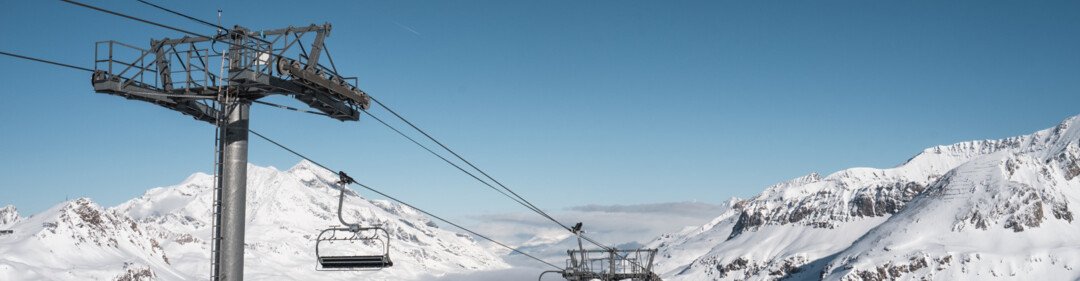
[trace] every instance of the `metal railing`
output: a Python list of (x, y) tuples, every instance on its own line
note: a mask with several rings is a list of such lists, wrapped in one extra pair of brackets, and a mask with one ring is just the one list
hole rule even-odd
[(599, 250), (568, 250), (570, 258), (566, 260), (566, 265), (567, 271), (586, 273), (594, 273), (600, 275), (623, 275), (646, 274), (651, 273), (651, 265), (657, 251), (656, 249), (606, 250)]
[[(156, 89), (167, 90), (204, 89), (217, 87), (220, 80), (215, 73), (224, 54), (208, 48), (220, 47), (229, 48), (218, 44), (203, 45), (210, 47), (197, 48), (195, 44), (167, 44), (160, 50), (149, 50), (112, 40), (95, 42), (95, 51), (94, 70), (104, 72), (114, 79), (119, 79), (122, 86), (133, 84)], [(231, 49), (236, 59), (233, 70), (241, 69), (250, 71), (252, 80), (264, 75), (282, 78), (276, 70), (277, 59), (284, 56), (292, 57), (305, 66), (309, 58), (302, 53), (293, 54), (297, 42), (281, 41), (268, 42), (255, 37), (248, 36), (239, 42), (244, 47)], [(355, 88), (359, 87), (357, 77), (341, 77), (336, 71), (319, 63), (315, 68), (316, 72), (331, 81), (339, 81)], [(169, 70), (163, 75), (159, 72), (163, 68)]]
[[(144, 49), (120, 42), (110, 40), (95, 42), (95, 51), (94, 70), (105, 72), (111, 77), (118, 79), (125, 85), (135, 83), (140, 85), (157, 89), (185, 89), (212, 88), (217, 86), (219, 80), (214, 71), (218, 66), (214, 63), (222, 56), (204, 48), (196, 48), (192, 45), (185, 49), (178, 49), (174, 45), (159, 52)], [(164, 65), (169, 71), (162, 76), (160, 70)]]
[[(138, 47), (116, 41), (111, 40), (107, 41), (100, 41), (95, 43), (95, 52), (94, 71), (103, 71), (111, 76), (120, 78), (121, 82), (134, 81), (138, 82), (144, 85), (158, 85), (158, 79), (157, 71), (151, 68), (154, 67), (154, 61), (149, 51)], [(152, 73), (149, 78), (145, 77), (147, 72)], [(125, 61), (116, 57), (127, 58)]]

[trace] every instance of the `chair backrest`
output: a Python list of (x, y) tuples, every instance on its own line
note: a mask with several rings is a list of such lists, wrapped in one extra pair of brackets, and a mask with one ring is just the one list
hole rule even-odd
[[(388, 232), (380, 227), (365, 227), (360, 229), (340, 228), (330, 228), (322, 231), (316, 239), (317, 270), (374, 270), (392, 266), (389, 253), (389, 244), (390, 238)], [(370, 243), (372, 240), (382, 244), (379, 250), (363, 252), (363, 247), (354, 248), (356, 242)], [(350, 242), (340, 246), (338, 242)]]

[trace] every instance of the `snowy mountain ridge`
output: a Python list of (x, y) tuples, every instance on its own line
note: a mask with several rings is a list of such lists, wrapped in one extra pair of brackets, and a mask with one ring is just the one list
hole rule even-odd
[[(209, 280), (212, 176), (200, 173), (191, 176), (178, 185), (148, 190), (144, 195), (110, 208), (104, 208), (85, 198), (68, 201), (28, 218), (14, 220), (10, 227), (15, 233), (0, 237), (0, 280)], [(449, 273), (506, 268), (502, 260), (479, 245), (468, 236), (441, 229), (417, 211), (402, 205), (381, 200), (368, 200), (347, 189), (345, 201), (345, 219), (363, 224), (383, 226), (391, 236), (391, 258), (396, 262), (394, 267), (378, 271), (350, 272), (315, 272), (314, 238), (321, 229), (340, 224), (336, 217), (338, 188), (332, 184), (338, 177), (305, 161), (286, 171), (249, 165), (248, 188), (247, 236), (245, 246), (245, 276), (254, 280), (343, 280), (360, 278), (379, 280), (422, 279)], [(358, 243), (353, 246), (366, 252), (381, 252), (381, 244)], [(19, 218), (11, 207), (0, 210), (0, 219)]]
[[(647, 246), (661, 248), (657, 266), (668, 280), (775, 280), (783, 278), (798, 280), (916, 280), (946, 275), (951, 279), (982, 279), (986, 276), (1008, 276), (1001, 272), (1016, 272), (977, 262), (956, 266), (955, 261), (967, 261), (960, 253), (986, 256), (999, 252), (996, 244), (964, 244), (981, 236), (999, 237), (984, 232), (1016, 232), (1010, 240), (1025, 241), (1051, 229), (1062, 231), (1051, 244), (1027, 245), (1052, 248), (1054, 243), (1080, 249), (1080, 237), (1075, 234), (1073, 221), (1080, 183), (1080, 117), (1070, 117), (1054, 127), (1027, 135), (997, 140), (972, 141), (928, 148), (902, 164), (889, 169), (853, 168), (822, 176), (811, 174), (771, 186), (757, 196), (731, 204), (731, 210), (722, 213), (714, 221), (699, 228), (661, 236)], [(1028, 253), (1010, 266), (1033, 268), (1028, 273), (1038, 276), (1078, 276), (1079, 272), (1061, 272), (1034, 265), (1023, 260), (1052, 260), (1056, 265), (1080, 266), (1080, 250), (1068, 251), (1045, 250), (1055, 253), (1037, 255)], [(945, 239), (939, 247), (913, 247), (938, 238)], [(883, 241), (891, 241), (894, 245), (882, 247)], [(972, 245), (967, 250), (955, 245)]]

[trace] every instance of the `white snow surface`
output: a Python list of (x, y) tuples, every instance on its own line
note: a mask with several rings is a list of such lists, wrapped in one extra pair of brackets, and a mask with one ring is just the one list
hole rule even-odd
[[(178, 185), (151, 189), (142, 196), (110, 208), (104, 208), (85, 198), (65, 202), (27, 218), (19, 218), (13, 207), (0, 209), (0, 228), (9, 220), (13, 235), (0, 236), (0, 280), (209, 280), (212, 185), (213, 176), (197, 173)], [(321, 229), (340, 224), (336, 216), (338, 190), (333, 183), (338, 177), (305, 161), (286, 171), (248, 165), (247, 221), (245, 251), (245, 279), (254, 280), (419, 280), (447, 274), (508, 268), (507, 264), (468, 236), (442, 229), (414, 209), (387, 201), (364, 199), (352, 190), (346, 190), (345, 219), (365, 225), (380, 225), (387, 229), (391, 237), (390, 250), (394, 266), (380, 271), (338, 272), (315, 271), (314, 239)], [(381, 244), (351, 244), (360, 253), (379, 253)]]
[(758, 196), (732, 204), (732, 208), (703, 226), (661, 236), (646, 246), (660, 248), (655, 267), (665, 280), (1067, 280), (1080, 279), (1080, 224), (1074, 219), (1080, 199), (1080, 120), (1079, 116), (1067, 119), (1055, 127), (1027, 135), (999, 140), (973, 141), (929, 148), (897, 167), (887, 169), (851, 168), (824, 177), (812, 174), (769, 187)]

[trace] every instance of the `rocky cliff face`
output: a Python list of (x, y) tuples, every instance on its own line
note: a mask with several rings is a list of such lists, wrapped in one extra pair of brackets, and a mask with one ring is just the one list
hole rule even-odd
[(126, 268), (170, 268), (171, 257), (162, 247), (162, 241), (158, 235), (124, 214), (103, 208), (88, 199), (82, 198), (59, 204), (37, 215), (18, 221), (10, 226), (14, 233), (0, 238), (0, 280), (53, 280), (60, 279), (111, 280)]
[[(19, 220), (11, 225), (15, 234), (0, 238), (0, 280), (209, 280), (212, 176), (197, 173), (177, 186), (151, 189), (142, 196), (111, 208), (104, 208), (84, 198), (63, 203), (30, 218)], [(395, 266), (381, 271), (351, 272), (315, 272), (314, 240), (321, 229), (340, 224), (336, 215), (338, 189), (332, 185), (337, 176), (303, 161), (286, 172), (249, 165), (247, 228), (245, 251), (245, 277), (254, 280), (346, 280), (351, 279), (386, 280), (419, 279), (447, 273), (508, 267), (502, 260), (478, 245), (468, 236), (445, 230), (411, 208), (381, 200), (367, 200), (348, 189), (345, 201), (346, 219), (366, 226), (377, 225), (384, 227), (391, 236), (390, 247)], [(382, 252), (380, 243), (356, 243), (342, 246), (359, 253)]]
[(0, 209), (0, 229), (5, 227), (14, 223), (20, 219), (19, 214), (14, 206), (8, 205)]
[[(899, 166), (888, 169), (852, 168), (823, 177), (812, 174), (772, 186), (756, 197), (734, 203), (732, 209), (701, 228), (662, 236), (648, 246), (662, 248), (657, 266), (671, 280), (774, 280), (784, 278), (815, 280), (889, 280), (905, 276), (918, 278), (927, 277), (926, 268), (947, 267), (964, 258), (955, 254), (929, 255), (926, 249), (906, 253), (903, 247), (882, 248), (877, 242), (889, 239), (918, 244), (928, 242), (928, 237), (956, 237), (957, 241), (995, 236), (986, 233), (1003, 229), (1020, 235), (1010, 239), (1024, 245), (1028, 239), (1039, 240), (1036, 229), (1071, 230), (1079, 187), (1080, 118), (1073, 117), (1052, 128), (1028, 135), (998, 140), (973, 141), (929, 148)], [(1022, 257), (1080, 266), (1080, 260), (1066, 259), (1059, 255), (1026, 255)], [(970, 266), (949, 277), (964, 279), (982, 276)], [(985, 255), (995, 252), (996, 248), (981, 244), (965, 252)], [(947, 220), (943, 228), (922, 229), (928, 220)], [(1057, 241), (1080, 249), (1080, 236)], [(1028, 273), (1076, 276), (1056, 271), (1032, 271)], [(1037, 261), (1016, 261), (1016, 266), (1036, 267)], [(946, 243), (943, 252), (962, 252)], [(867, 250), (890, 258), (870, 258)], [(1003, 270), (984, 263), (979, 266), (991, 267), (999, 275)], [(912, 216), (925, 216), (901, 223)], [(943, 208), (949, 211), (927, 211)]]

